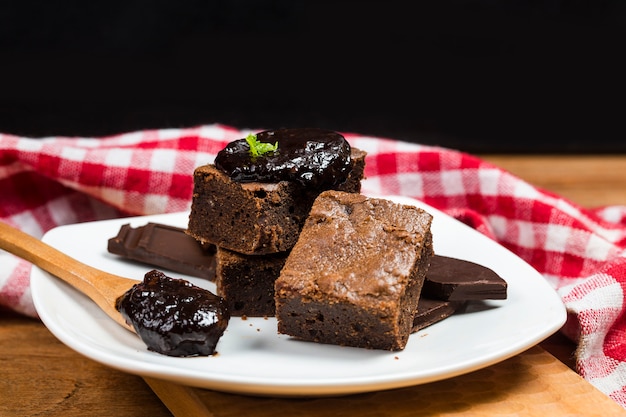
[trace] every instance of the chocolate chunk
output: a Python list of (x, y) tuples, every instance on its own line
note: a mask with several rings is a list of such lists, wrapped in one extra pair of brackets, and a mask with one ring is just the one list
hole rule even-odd
[(202, 245), (192, 237), (186, 234), (184, 229), (157, 223), (148, 223), (142, 227), (133, 228), (128, 224), (121, 226), (117, 236), (108, 240), (108, 252), (150, 265), (167, 269), (171, 271), (197, 277), (208, 279), (212, 281), (215, 279), (216, 262), (215, 257), (216, 247), (212, 245)]
[(461, 308), (466, 303), (463, 301), (454, 301), (434, 300), (421, 296), (418, 302), (418, 310), (414, 317), (412, 333), (414, 333), (418, 331), (442, 320), (449, 317)]
[(426, 275), (426, 279), (422, 289), (422, 295), (427, 298), (452, 301), (457, 300), (499, 300), (507, 298), (507, 282), (492, 270), (481, 265), (469, 261), (437, 255), (431, 257), (431, 263)]
[(226, 329), (230, 318), (230, 314), (223, 298), (218, 296), (183, 279), (173, 279), (158, 271), (153, 270), (145, 274), (143, 281), (135, 285), (116, 300), (116, 307), (127, 323), (131, 324), (149, 350), (166, 355), (179, 357), (198, 356), (206, 356), (214, 354), (216, 345)]

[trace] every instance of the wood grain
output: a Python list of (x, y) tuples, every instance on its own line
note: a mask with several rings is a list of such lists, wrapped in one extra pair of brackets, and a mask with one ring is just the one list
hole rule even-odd
[(198, 390), (198, 394), (212, 409), (215, 417), (228, 417), (241, 415), (259, 417), (272, 417), (279, 412), (283, 415), (308, 417), (353, 416), (370, 417), (388, 415), (396, 417), (435, 416), (526, 416), (530, 417), (561, 416), (626, 416), (626, 410), (601, 393), (540, 347), (535, 347), (522, 354), (490, 367), (458, 377), (413, 387), (341, 397), (298, 399), (248, 397), (202, 390)]
[[(577, 375), (567, 366), (540, 347), (485, 370), (455, 378), (453, 383), (444, 381), (405, 389), (324, 399), (281, 399), (243, 396), (189, 388), (163, 381), (148, 379), (148, 386), (141, 378), (112, 369), (83, 357), (61, 343), (37, 320), (17, 316), (0, 312), (0, 358), (3, 374), (0, 382), (0, 416), (85, 416), (113, 416), (120, 417), (143, 416), (236, 416), (241, 415), (258, 416), (273, 415), (285, 409), (302, 416), (340, 415), (355, 410), (365, 417), (376, 414), (387, 401), (392, 405), (389, 416), (418, 415), (426, 403), (432, 412), (435, 405), (458, 416), (466, 407), (473, 411), (493, 408), (495, 403), (505, 401), (516, 403), (515, 396), (524, 391), (536, 392), (547, 389), (539, 398), (550, 403), (538, 405), (561, 412), (573, 407), (572, 400), (579, 397), (583, 403), (579, 405), (581, 411), (593, 406), (602, 412), (611, 411), (610, 415), (620, 416), (624, 410)], [(563, 361), (571, 363), (574, 345), (557, 334), (544, 343), (563, 356)], [(469, 391), (455, 393), (467, 398), (482, 397), (480, 408), (472, 408), (460, 401), (450, 401), (450, 386), (471, 387)], [(522, 401), (526, 411), (533, 410), (526, 402)], [(150, 386), (161, 396), (162, 401), (151, 391)], [(560, 395), (567, 400), (562, 404), (552, 404), (561, 402)], [(479, 393), (477, 386), (489, 391)], [(548, 365), (537, 368), (534, 363)], [(554, 387), (563, 390), (554, 393)]]
[(577, 155), (573, 156), (565, 155), (481, 155), (481, 158), (508, 171), (533, 185), (552, 192), (585, 207), (597, 207), (609, 205), (626, 205), (626, 155)]
[(38, 320), (23, 318), (0, 312), (0, 416), (7, 417), (17, 416), (110, 417), (158, 417), (171, 415), (167, 408), (139, 377), (115, 370), (83, 357), (61, 343)]
[(213, 417), (215, 416), (209, 409), (210, 403), (203, 402), (199, 395), (200, 390), (190, 387), (153, 378), (144, 377), (145, 381), (172, 413), (175, 416)]

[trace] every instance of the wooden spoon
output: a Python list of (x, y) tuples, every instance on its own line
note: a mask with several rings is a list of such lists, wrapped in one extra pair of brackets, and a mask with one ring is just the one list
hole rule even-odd
[(47, 244), (3, 222), (0, 222), (0, 248), (28, 261), (62, 280), (84, 294), (92, 300), (110, 317), (125, 328), (134, 332), (132, 326), (128, 325), (115, 306), (117, 298), (127, 292), (138, 281), (108, 273), (89, 266), (67, 255)]
[[(134, 332), (132, 326), (128, 325), (115, 307), (116, 299), (125, 293), (138, 281), (107, 273), (82, 263), (39, 240), (0, 221), (0, 248), (30, 262), (64, 281), (90, 298), (110, 317), (125, 328)], [(144, 377), (144, 379), (169, 409), (176, 415), (193, 415), (211, 417), (215, 416), (206, 407), (198, 397), (192, 388), (152, 378)]]

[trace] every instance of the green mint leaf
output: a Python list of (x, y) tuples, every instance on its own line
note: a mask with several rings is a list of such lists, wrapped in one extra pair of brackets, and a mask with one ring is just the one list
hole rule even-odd
[(256, 134), (250, 134), (246, 137), (246, 141), (250, 148), (250, 152), (253, 157), (260, 156), (267, 153), (276, 151), (278, 147), (278, 141), (273, 145), (270, 143), (263, 143), (258, 141)]

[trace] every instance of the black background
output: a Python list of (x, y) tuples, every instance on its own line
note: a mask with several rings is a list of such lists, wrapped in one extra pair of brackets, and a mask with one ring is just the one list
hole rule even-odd
[(99, 136), (146, 128), (180, 127), (222, 122), (239, 128), (320, 127), (451, 147), (471, 152), (562, 152), (577, 153), (626, 151), (623, 84), (626, 31), (626, 4), (621, 1), (432, 1), (428, 2), (370, 1), (162, 1), (4, 1), (0, 0), (0, 132), (36, 137), (51, 135)]

